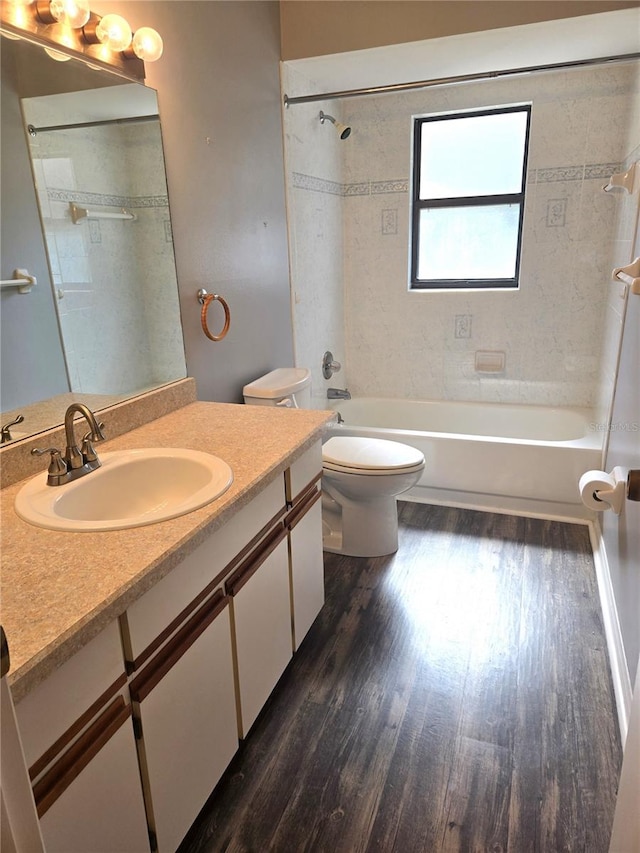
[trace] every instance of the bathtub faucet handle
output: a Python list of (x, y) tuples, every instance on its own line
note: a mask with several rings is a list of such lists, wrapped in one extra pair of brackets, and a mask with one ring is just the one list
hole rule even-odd
[(323, 377), (326, 379), (330, 379), (335, 372), (339, 372), (341, 368), (341, 364), (335, 360), (331, 351), (325, 351), (322, 362), (322, 367)]

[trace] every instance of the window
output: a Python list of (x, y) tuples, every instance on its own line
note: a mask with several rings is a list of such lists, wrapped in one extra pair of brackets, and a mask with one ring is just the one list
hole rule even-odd
[(530, 119), (530, 105), (416, 118), (414, 124), (411, 289), (452, 288), (518, 287), (528, 140)]

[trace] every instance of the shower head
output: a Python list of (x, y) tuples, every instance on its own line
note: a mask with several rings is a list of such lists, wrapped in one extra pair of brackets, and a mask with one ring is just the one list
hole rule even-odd
[(320, 111), (319, 116), (320, 123), (323, 124), (325, 120), (330, 121), (335, 127), (341, 140), (347, 139), (351, 132), (351, 127), (345, 125), (337, 121), (333, 116), (326, 114), (322, 111)]

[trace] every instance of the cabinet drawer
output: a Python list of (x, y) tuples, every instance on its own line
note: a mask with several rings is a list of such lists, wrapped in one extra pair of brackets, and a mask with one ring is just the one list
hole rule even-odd
[(160, 637), (173, 622), (176, 629), (221, 580), (227, 567), (231, 570), (246, 548), (262, 532), (266, 533), (271, 523), (283, 513), (285, 504), (283, 480), (280, 476), (203, 543), (172, 571), (127, 610), (125, 633), (128, 637), (126, 653), (138, 669), (167, 637)]
[(319, 440), (286, 470), (285, 477), (285, 488), (288, 505), (293, 505), (313, 482), (319, 480), (322, 472), (322, 454), (321, 443)]
[(105, 703), (110, 695), (114, 695), (124, 684), (126, 680), (118, 623), (114, 622), (66, 662), (48, 678), (27, 695), (16, 707), (16, 716), (27, 763), (32, 780), (71, 742)]

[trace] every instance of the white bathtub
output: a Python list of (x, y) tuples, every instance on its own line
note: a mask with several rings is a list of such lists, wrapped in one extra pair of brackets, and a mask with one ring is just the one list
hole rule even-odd
[(399, 441), (415, 446), (425, 454), (426, 470), (417, 486), (402, 498), (487, 509), (579, 518), (588, 516), (578, 496), (578, 480), (585, 471), (602, 467), (602, 433), (594, 428), (592, 410), (488, 403), (420, 401), (374, 398), (355, 398), (347, 401), (339, 400), (331, 404), (345, 422), (331, 429), (343, 435), (363, 435)]

